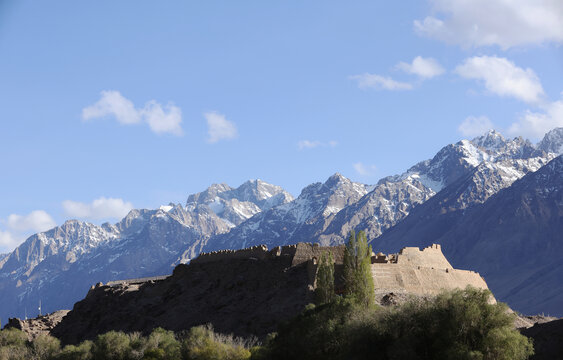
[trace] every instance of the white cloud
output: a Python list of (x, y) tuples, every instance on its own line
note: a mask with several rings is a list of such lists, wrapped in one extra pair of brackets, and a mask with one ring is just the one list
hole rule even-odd
[(141, 112), (152, 131), (158, 134), (165, 133), (170, 133), (179, 136), (183, 135), (183, 131), (181, 127), (182, 118), (181, 109), (171, 104), (168, 104), (165, 111), (160, 104), (155, 101), (149, 101)]
[(101, 197), (96, 199), (91, 203), (85, 203), (68, 200), (63, 201), (62, 204), (64, 210), (67, 215), (75, 218), (94, 219), (100, 219), (113, 218), (120, 219), (125, 216), (133, 207), (132, 203), (123, 200), (119, 198), (109, 198)]
[(6, 223), (8, 227), (15, 231), (22, 232), (30, 231), (41, 232), (53, 228), (56, 224), (52, 217), (46, 212), (42, 210), (36, 210), (26, 215), (22, 215), (14, 214), (9, 215)]
[(414, 74), (419, 76), (423, 78), (431, 78), (443, 74), (445, 71), (443, 67), (433, 58), (425, 58), (418, 56), (413, 59), (412, 63), (401, 62), (397, 64), (397, 68), (408, 73)]
[(373, 175), (376, 169), (376, 165), (366, 165), (361, 162), (356, 163), (352, 165), (356, 171), (359, 175), (366, 176)]
[(389, 90), (409, 90), (413, 89), (412, 84), (401, 82), (396, 81), (389, 77), (385, 77), (377, 74), (363, 73), (365, 74), (350, 76), (349, 78), (357, 81), (359, 88), (364, 89), (371, 88)]
[(87, 107), (82, 110), (82, 119), (87, 120), (112, 116), (120, 123), (125, 124), (135, 124), (141, 122), (141, 117), (138, 110), (134, 106), (132, 102), (124, 97), (117, 91), (110, 90), (108, 91), (102, 91), (100, 100), (93, 105)]
[(458, 130), (461, 134), (468, 137), (472, 137), (481, 135), (494, 128), (493, 123), (485, 116), (476, 117), (472, 116), (469, 116), (459, 125)]
[(435, 16), (429, 16), (422, 20), (414, 20), (414, 27), (416, 32), (421, 35), (431, 37), (448, 43), (461, 45), (465, 47), (473, 47), (497, 45), (504, 49), (516, 46), (553, 42), (559, 43), (563, 42), (563, 2), (558, 0), (430, 0)]
[(208, 128), (208, 136), (207, 141), (210, 143), (215, 143), (221, 140), (232, 139), (237, 137), (238, 135), (237, 129), (234, 123), (226, 119), (225, 116), (216, 112), (208, 112), (203, 114), (207, 122)]
[(537, 103), (541, 102), (544, 95), (544, 91), (539, 79), (533, 70), (529, 68), (525, 69), (518, 67), (512, 62), (505, 58), (482, 56), (477, 56), (466, 59), (461, 65), (456, 67), (455, 72), (464, 78), (480, 80), (484, 81), (485, 87), (492, 93), (502, 96), (512, 97), (530, 103)]
[(102, 91), (100, 100), (93, 105), (87, 107), (82, 110), (82, 116), (83, 120), (88, 120), (100, 118), (113, 117), (120, 123), (129, 125), (143, 122), (147, 123), (152, 131), (157, 134), (168, 133), (178, 136), (184, 135), (181, 126), (182, 118), (181, 109), (170, 103), (164, 108), (157, 102), (153, 100), (147, 102), (143, 108), (135, 108), (134, 104), (129, 100), (121, 95), (118, 91), (112, 90), (107, 91)]
[(14, 235), (7, 231), (0, 231), (0, 253), (9, 252), (10, 252), (14, 249), (22, 242), (22, 238), (16, 238)]
[(8, 229), (4, 231), (0, 230), (0, 252), (11, 251), (18, 246), (30, 235), (34, 233), (46, 231), (56, 226), (56, 224), (52, 217), (46, 212), (42, 210), (35, 210), (26, 215), (10, 214), (6, 220), (0, 220)]
[(509, 133), (516, 135), (520, 135), (534, 139), (539, 139), (547, 132), (552, 129), (558, 127), (563, 127), (563, 97), (561, 100), (550, 103), (542, 107), (542, 112), (533, 112), (528, 110), (519, 120), (519, 121), (512, 124), (509, 129)]
[(338, 142), (334, 140), (329, 141), (325, 143), (317, 140), (302, 140), (298, 142), (298, 146), (299, 150), (316, 148), (317, 147), (334, 147), (338, 145)]

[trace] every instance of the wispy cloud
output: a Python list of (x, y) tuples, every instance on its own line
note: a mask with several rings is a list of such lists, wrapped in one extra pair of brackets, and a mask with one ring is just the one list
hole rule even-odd
[(338, 145), (338, 141), (332, 140), (327, 142), (323, 142), (316, 140), (302, 140), (297, 143), (299, 150), (316, 148), (319, 147), (334, 147)]
[(143, 108), (136, 108), (132, 102), (120, 94), (121, 93), (112, 89), (107, 91), (102, 91), (100, 99), (94, 104), (83, 109), (82, 114), (83, 120), (88, 120), (101, 118), (112, 117), (119, 123), (129, 125), (145, 122), (153, 132), (158, 134), (169, 133), (178, 136), (184, 135), (181, 126), (182, 118), (181, 109), (171, 103), (163, 106), (154, 100), (147, 102)]
[(366, 89), (370, 88), (377, 89), (397, 91), (398, 90), (409, 90), (413, 89), (413, 85), (409, 83), (401, 82), (395, 80), (389, 77), (382, 76), (375, 74), (365, 73), (358, 75), (350, 76), (349, 79), (357, 81), (359, 89)]
[(559, 43), (563, 42), (563, 3), (559, 0), (540, 0), (536, 1), (520, 0), (471, 0), (430, 0), (434, 14), (423, 19), (414, 21), (414, 29), (418, 34), (434, 38), (452, 44), (458, 44), (464, 47), (473, 47), (497, 45), (504, 49), (516, 46), (538, 44), (546, 42), (552, 42)]
[(533, 70), (529, 68), (525, 69), (518, 67), (512, 62), (505, 58), (485, 56), (477, 56), (466, 59), (463, 63), (456, 67), (455, 72), (464, 78), (484, 81), (485, 86), (488, 91), (499, 96), (512, 97), (525, 102), (532, 103), (540, 103), (544, 96), (544, 91), (539, 79)]
[(90, 203), (86, 203), (69, 200), (62, 201), (62, 205), (63, 209), (68, 216), (75, 218), (95, 220), (111, 218), (120, 219), (125, 216), (133, 208), (133, 204), (122, 199), (118, 198), (111, 198), (101, 197), (94, 200)]
[(433, 58), (424, 58), (420, 56), (416, 56), (411, 63), (400, 62), (396, 67), (401, 70), (408, 73), (416, 75), (422, 78), (429, 79), (440, 75), (445, 72), (444, 68)]
[(215, 143), (222, 140), (234, 139), (238, 136), (238, 132), (236, 127), (234, 123), (226, 119), (224, 115), (217, 112), (205, 112), (204, 116), (207, 122), (208, 130), (208, 136), (207, 141), (210, 143)]
[(361, 163), (363, 162), (358, 162), (353, 164), (353, 166), (355, 170), (359, 175), (364, 176), (370, 176), (374, 174), (376, 170), (376, 166), (374, 165), (368, 165)]
[(459, 125), (458, 130), (461, 134), (467, 137), (472, 137), (481, 135), (494, 128), (493, 124), (488, 117), (484, 116), (474, 117), (476, 116), (469, 116)]

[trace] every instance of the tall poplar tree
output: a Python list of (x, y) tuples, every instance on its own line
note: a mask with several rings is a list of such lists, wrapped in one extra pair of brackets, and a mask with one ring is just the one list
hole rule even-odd
[(321, 255), (318, 267), (317, 274), (317, 285), (315, 291), (315, 300), (318, 305), (332, 302), (335, 298), (334, 277), (334, 260), (331, 252), (327, 251)]
[(351, 230), (348, 242), (345, 249), (344, 256), (344, 270), (343, 272), (346, 294), (353, 296), (359, 303), (367, 307), (373, 305), (375, 301), (373, 280), (371, 272), (371, 258), (372, 248), (367, 242), (367, 238), (364, 231), (360, 231), (356, 236), (355, 232)]

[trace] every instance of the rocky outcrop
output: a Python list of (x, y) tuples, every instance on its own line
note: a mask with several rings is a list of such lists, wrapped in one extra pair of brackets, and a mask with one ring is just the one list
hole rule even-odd
[(17, 318), (10, 318), (4, 329), (13, 328), (23, 331), (28, 337), (30, 341), (41, 335), (49, 335), (54, 328), (61, 322), (64, 317), (68, 314), (69, 310), (61, 310), (48, 314), (39, 316), (35, 318), (22, 320)]

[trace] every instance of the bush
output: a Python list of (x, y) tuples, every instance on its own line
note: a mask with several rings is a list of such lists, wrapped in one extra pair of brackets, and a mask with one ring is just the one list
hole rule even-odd
[(193, 360), (243, 360), (250, 359), (252, 353), (246, 348), (249, 344), (244, 340), (228, 335), (215, 334), (211, 325), (192, 327), (187, 336), (182, 342), (182, 354), (184, 359)]
[(31, 341), (31, 346), (33, 357), (33, 359), (42, 360), (46, 360), (53, 359), (60, 351), (60, 341), (56, 338), (49, 335), (40, 335)]
[(13, 328), (5, 329), (0, 332), (0, 359), (5, 360), (28, 360), (30, 356), (29, 350), (27, 346), (27, 337), (25, 333), (19, 330)]
[(444, 292), (432, 300), (413, 300), (400, 307), (381, 311), (376, 318), (365, 318), (354, 324), (351, 324), (354, 344), (351, 348), (353, 356), (363, 356), (367, 354), (377, 352), (382, 359), (450, 359), (515, 360), (526, 359), (534, 353), (531, 342), (513, 328), (513, 315), (508, 313), (506, 304), (489, 304), (490, 292), (469, 287), (467, 289)]
[(131, 353), (131, 341), (130, 336), (122, 332), (110, 331), (97, 337), (92, 348), (93, 360), (128, 360), (132, 358)]
[(349, 322), (356, 317), (370, 314), (375, 311), (374, 308), (367, 308), (357, 303), (355, 299), (338, 297), (334, 302), (318, 306), (308, 306), (303, 313), (287, 323), (280, 326), (278, 335), (266, 345), (272, 359), (336, 359), (345, 358), (348, 339)]
[(367, 308), (356, 302), (342, 297), (332, 303), (309, 309), (287, 324), (281, 327), (278, 336), (265, 348), (269, 355), (261, 358), (284, 359), (292, 358), (307, 359), (396, 359), (509, 360), (524, 360), (534, 353), (530, 340), (513, 329), (513, 315), (509, 314), (505, 304), (489, 304), (490, 292), (467, 287), (467, 289), (445, 292), (431, 300), (421, 300), (413, 299), (404, 305), (393, 308)]
[(175, 335), (172, 331), (165, 330), (161, 328), (156, 328), (149, 336), (146, 342), (143, 360), (146, 359), (156, 360), (160, 359), (173, 360), (181, 360), (181, 354), (180, 343), (176, 340)]
[(93, 358), (92, 352), (93, 342), (88, 340), (86, 340), (76, 346), (74, 345), (69, 345), (65, 346), (56, 358), (58, 360), (92, 360)]

